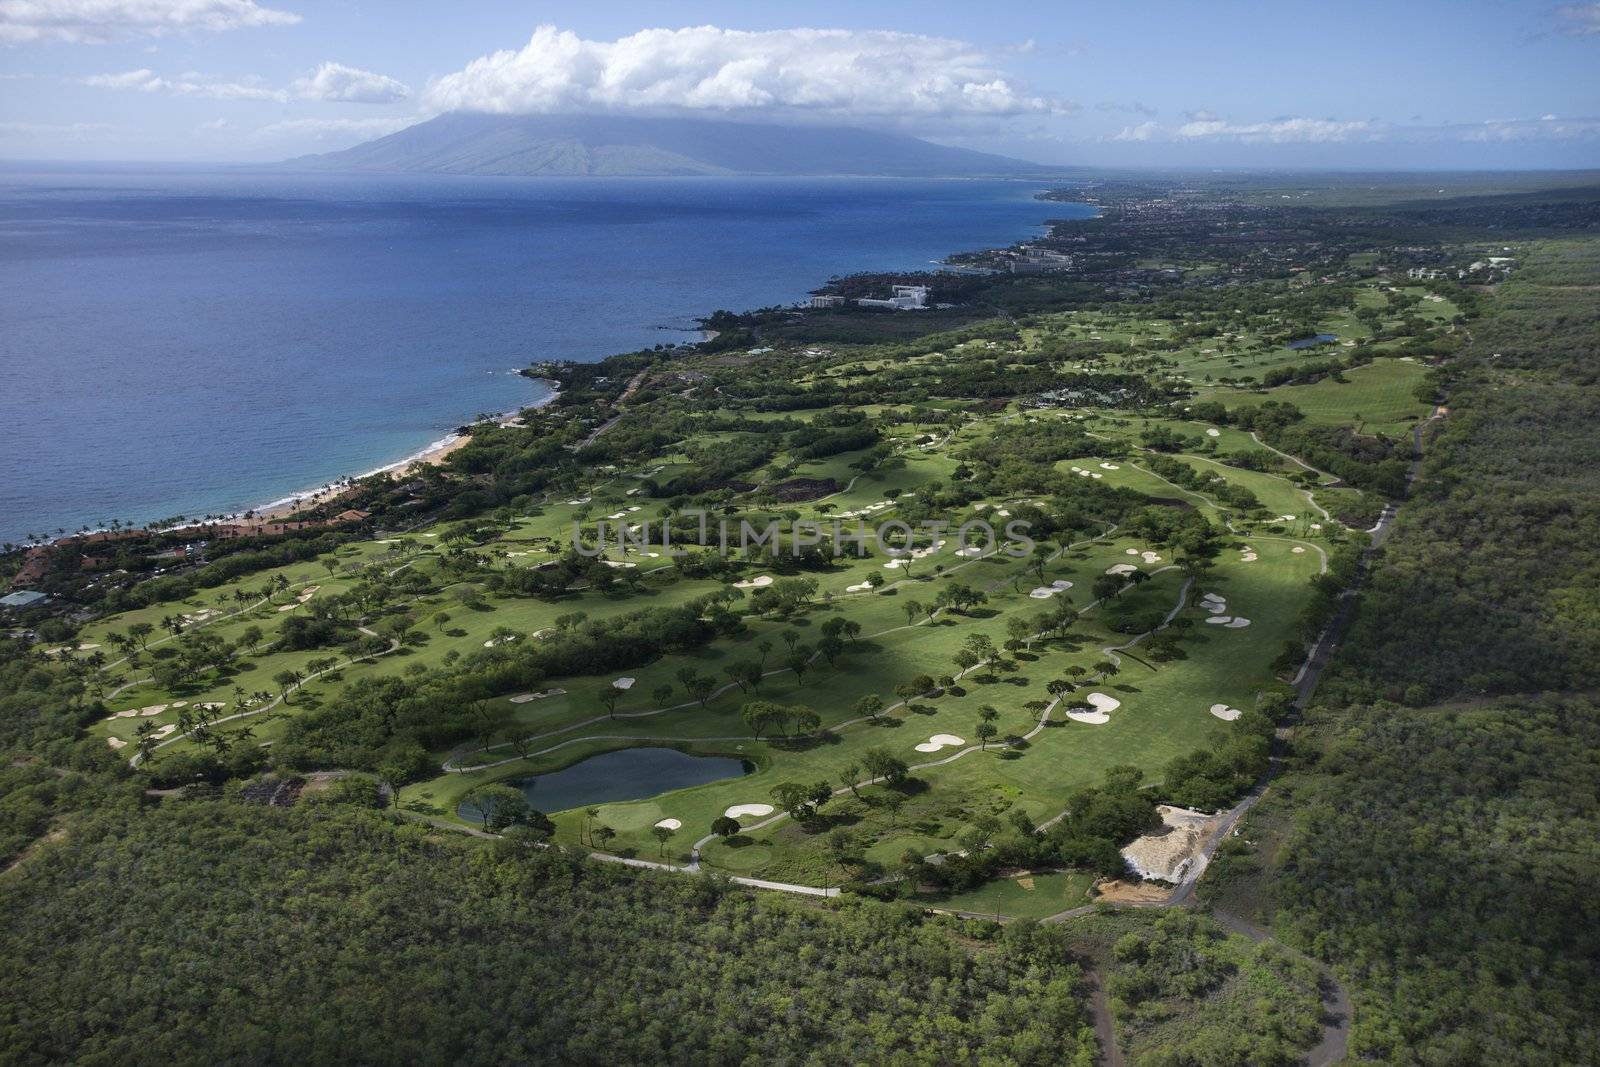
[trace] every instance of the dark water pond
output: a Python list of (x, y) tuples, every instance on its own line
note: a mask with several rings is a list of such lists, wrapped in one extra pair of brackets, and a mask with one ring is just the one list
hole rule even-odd
[[(514, 779), (505, 783), (521, 790), (532, 807), (547, 814), (591, 805), (648, 798), (674, 790), (749, 774), (755, 767), (737, 758), (691, 755), (675, 749), (659, 747), (639, 747), (595, 755), (561, 770), (522, 779)], [(481, 822), (481, 813), (474, 804), (462, 803), (457, 813), (467, 821)]]
[(1288, 343), (1286, 347), (1290, 349), (1305, 349), (1339, 340), (1336, 334), (1320, 333), (1315, 335), (1295, 340)]

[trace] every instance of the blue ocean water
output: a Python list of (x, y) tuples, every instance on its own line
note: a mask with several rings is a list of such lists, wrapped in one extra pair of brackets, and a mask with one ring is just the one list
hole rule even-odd
[(793, 301), (837, 272), (922, 267), (950, 252), (1004, 244), (1037, 233), (1046, 218), (1089, 215), (1089, 207), (1037, 201), (1038, 184), (1013, 182), (862, 179), (512, 179), (429, 176), (315, 176), (245, 172), (87, 170), (78, 172), (0, 172), (0, 451), (0, 542), (87, 525), (238, 511), (411, 456), (479, 412), (502, 412), (537, 401), (545, 390), (513, 371), (543, 357), (586, 359), (692, 336), (694, 318), (718, 308), (741, 309)]

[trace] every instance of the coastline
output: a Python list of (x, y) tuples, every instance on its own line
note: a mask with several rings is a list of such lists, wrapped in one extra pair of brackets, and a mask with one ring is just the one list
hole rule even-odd
[[(399, 478), (414, 473), (421, 468), (440, 465), (454, 452), (464, 447), (470, 439), (470, 434), (452, 432), (419, 450), (399, 460), (359, 474), (347, 480), (332, 482), (270, 501), (258, 506), (221, 516), (220, 520), (250, 524), (283, 521), (308, 505), (315, 506), (339, 495), (355, 482), (381, 474)], [(554, 401), (559, 394), (559, 383), (552, 379), (539, 377), (530, 379), (549, 390), (547, 395), (513, 410), (502, 413), (491, 420), (497, 426), (520, 426), (523, 412), (543, 407)], [(180, 529), (203, 524), (191, 521), (170, 528)]]

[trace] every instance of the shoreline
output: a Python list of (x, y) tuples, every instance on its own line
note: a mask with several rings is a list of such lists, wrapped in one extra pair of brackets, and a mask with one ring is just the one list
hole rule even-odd
[[(345, 480), (330, 482), (320, 486), (278, 498), (261, 505), (220, 516), (221, 521), (251, 524), (282, 521), (307, 506), (315, 506), (337, 496), (356, 482), (382, 474), (397, 478), (413, 472), (422, 467), (439, 465), (452, 453), (462, 448), (469, 442), (471, 435), (452, 432), (397, 461), (374, 468)], [(495, 416), (491, 421), (498, 426), (519, 425), (523, 412), (543, 407), (554, 401), (560, 392), (559, 383), (552, 379), (540, 377), (529, 379), (549, 389), (549, 394), (533, 402)], [(180, 530), (205, 524), (191, 521), (174, 526), (169, 530)]]

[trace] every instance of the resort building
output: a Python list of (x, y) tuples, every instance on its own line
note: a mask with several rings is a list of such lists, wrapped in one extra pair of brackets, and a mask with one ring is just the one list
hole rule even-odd
[(861, 298), (855, 302), (862, 307), (879, 307), (897, 310), (921, 310), (927, 307), (927, 300), (930, 290), (925, 286), (908, 286), (898, 285), (892, 287), (892, 296), (888, 299)]

